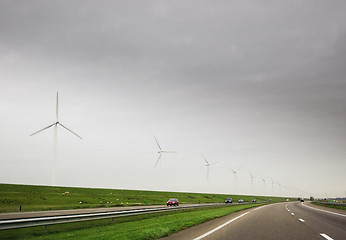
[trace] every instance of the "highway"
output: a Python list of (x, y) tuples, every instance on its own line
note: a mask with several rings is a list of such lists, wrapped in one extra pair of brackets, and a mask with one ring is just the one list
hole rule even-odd
[[(0, 230), (10, 229), (48, 225), (91, 220), (137, 215), (181, 210), (186, 209), (191, 209), (224, 206), (224, 203), (209, 203), (205, 204), (182, 204), (179, 206), (170, 207), (162, 206), (145, 206), (113, 208), (91, 209), (58, 210), (56, 211), (44, 211), (20, 213), (4, 213), (0, 214)], [(238, 205), (238, 203), (234, 203), (227, 206)]]
[(169, 240), (182, 240), (187, 239), (202, 240), (226, 240), (230, 239), (234, 240), (241, 239), (278, 239), (282, 240), (289, 239), (316, 239), (329, 240), (346, 239), (346, 211), (316, 206), (309, 203), (290, 202), (267, 205), (243, 211), (221, 218), (213, 220), (177, 233), (162, 239)]

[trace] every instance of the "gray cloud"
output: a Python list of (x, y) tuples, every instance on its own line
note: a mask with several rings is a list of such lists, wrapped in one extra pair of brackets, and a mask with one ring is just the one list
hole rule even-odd
[[(59, 134), (59, 184), (88, 186), (196, 191), (229, 192), (267, 194), (299, 194), (295, 189), (279, 193), (278, 186), (272, 193), (269, 184), (265, 190), (259, 181), (253, 190), (249, 185), (247, 170), (316, 195), (340, 195), (345, 191), (337, 185), (330, 187), (321, 177), (324, 173), (331, 182), (345, 181), (343, 172), (346, 168), (344, 157), (346, 102), (345, 41), (346, 31), (343, 1), (328, 2), (324, 1), (217, 1), (135, 1), (75, 1), (0, 1), (0, 73), (2, 77), (0, 103), (2, 119), (0, 146), (3, 150), (1, 182), (49, 184), (52, 131), (28, 139), (30, 133), (54, 121), (55, 91), (61, 94), (61, 119), (86, 139), (80, 142), (61, 130)], [(160, 172), (168, 177), (178, 174), (182, 179), (174, 186), (166, 186), (164, 180), (158, 185), (159, 170), (152, 168), (157, 156), (152, 134), (157, 135), (163, 145), (179, 152), (178, 156), (168, 156)], [(223, 184), (229, 173), (223, 170), (235, 165), (242, 165), (237, 189), (230, 189)], [(201, 153), (220, 163), (215, 168), (207, 187)], [(90, 180), (90, 175), (99, 176)], [(168, 161), (176, 162), (173, 167)]]

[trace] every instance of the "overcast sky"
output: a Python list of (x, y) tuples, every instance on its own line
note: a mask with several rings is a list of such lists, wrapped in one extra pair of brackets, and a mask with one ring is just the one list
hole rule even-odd
[[(307, 0), (283, 1), (274, 0), (254, 1), (80, 1), (24, 1), (0, 0), (0, 182), (7, 183), (50, 185), (52, 176), (53, 144), (54, 127), (33, 136), (28, 135), (55, 122), (56, 93), (59, 92), (59, 121), (81, 136), (82, 140), (58, 126), (58, 152), (56, 185), (112, 188), (273, 195), (310, 195), (322, 197), (346, 196), (346, 168), (346, 1)], [(164, 150), (177, 151), (177, 154), (163, 154), (160, 163), (154, 168), (159, 150), (153, 136), (155, 135)], [(209, 167), (209, 177), (202, 154), (210, 163), (217, 162)], [(231, 169), (239, 169), (236, 182)], [(251, 181), (250, 172), (256, 177)]]

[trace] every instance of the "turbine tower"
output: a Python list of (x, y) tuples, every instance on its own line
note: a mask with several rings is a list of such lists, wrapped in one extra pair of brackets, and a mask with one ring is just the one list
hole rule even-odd
[(253, 188), (253, 179), (257, 176), (254, 176), (249, 170), (251, 181), (251, 185)]
[(40, 130), (35, 132), (29, 136), (32, 136), (49, 128), (53, 126), (54, 126), (54, 138), (53, 143), (54, 141), (53, 148), (53, 154), (52, 173), (52, 183), (53, 187), (55, 184), (56, 172), (57, 154), (57, 126), (59, 125), (79, 138), (82, 139), (80, 136), (59, 122), (58, 102), (58, 93), (57, 91), (56, 102), (56, 121), (52, 124)]
[(266, 180), (265, 179), (261, 177), (261, 179), (263, 183), (264, 189), (266, 188)]
[(230, 169), (229, 168), (230, 172), (231, 170), (234, 176), (234, 184), (235, 186), (238, 180), (237, 175), (237, 173), (241, 167), (240, 167), (236, 170), (232, 169)]
[(158, 152), (159, 156), (156, 162), (155, 167), (156, 167), (160, 159), (161, 159), (162, 153), (178, 153), (174, 151), (166, 151), (162, 150), (162, 149), (157, 140), (154, 134), (154, 138), (158, 146), (159, 150)]
[(202, 156), (206, 163), (207, 171), (207, 179), (209, 176), (209, 167), (214, 164), (218, 162), (209, 163), (203, 155)]

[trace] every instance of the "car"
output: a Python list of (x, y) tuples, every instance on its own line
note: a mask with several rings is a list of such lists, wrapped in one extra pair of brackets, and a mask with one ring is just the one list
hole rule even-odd
[(243, 199), (239, 199), (238, 202), (239, 203), (243, 203), (245, 201)]
[(257, 202), (257, 200), (255, 199), (253, 199), (252, 202)]
[(179, 200), (175, 198), (172, 198), (167, 201), (167, 206), (179, 206)]
[(226, 205), (228, 203), (232, 203), (232, 198), (227, 198), (225, 201)]
[(300, 202), (304, 202), (304, 198), (302, 198), (301, 197)]

